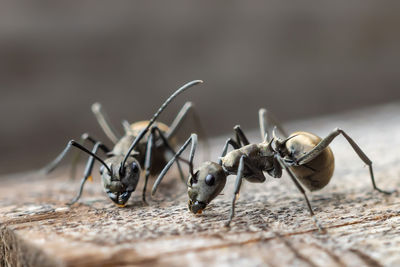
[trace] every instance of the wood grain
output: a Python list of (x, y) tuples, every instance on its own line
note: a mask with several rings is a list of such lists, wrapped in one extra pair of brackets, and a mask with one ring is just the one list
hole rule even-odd
[[(326, 234), (319, 233), (310, 218), (301, 195), (286, 176), (279, 179), (270, 178), (264, 185), (244, 183), (237, 204), (237, 212), (229, 230), (222, 225), (228, 217), (233, 181), (233, 176), (229, 178), (227, 186), (221, 195), (200, 215), (190, 214), (187, 209), (185, 187), (173, 173), (166, 179), (159, 193), (146, 205), (141, 202), (141, 183), (126, 208), (118, 208), (111, 203), (101, 188), (99, 176), (95, 175), (95, 182), (87, 184), (82, 198), (78, 204), (68, 207), (65, 203), (71, 199), (77, 191), (79, 182), (68, 180), (68, 169), (61, 169), (54, 174), (46, 177), (33, 173), (15, 175), (2, 179), (0, 191), (0, 266), (203, 266), (207, 265), (236, 266), (400, 266), (400, 197), (398, 192), (387, 197), (373, 190), (367, 169), (342, 137), (338, 137), (331, 146), (336, 158), (336, 170), (330, 184), (322, 190), (308, 195), (319, 220), (327, 230)], [(400, 188), (400, 105), (396, 103), (350, 113), (296, 122), (289, 125), (291, 130), (305, 130), (313, 132), (323, 137), (336, 127), (340, 127), (353, 137), (374, 163), (378, 187), (385, 189)], [(212, 158), (216, 160), (227, 136), (211, 140)], [(254, 143), (259, 140), (258, 131), (254, 131), (249, 134)], [(199, 155), (197, 162), (203, 160)]]

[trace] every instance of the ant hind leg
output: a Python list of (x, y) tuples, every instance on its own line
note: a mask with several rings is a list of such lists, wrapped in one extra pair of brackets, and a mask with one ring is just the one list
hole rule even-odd
[(248, 139), (245, 135), (240, 126), (241, 125), (236, 125), (234, 128), (234, 129), (236, 136), (236, 140), (238, 144), (243, 144), (243, 146), (250, 144), (249, 140)]
[(145, 172), (145, 180), (142, 194), (142, 198), (143, 202), (147, 204), (146, 199), (146, 195), (148, 180), (150, 173), (151, 161), (152, 151), (155, 143), (154, 140), (154, 132), (153, 127), (152, 129), (149, 136), (147, 140), (147, 144), (146, 149), (144, 166)]
[(342, 134), (362, 161), (368, 165), (373, 188), (378, 191), (385, 194), (390, 194), (396, 191), (395, 190), (391, 191), (386, 191), (381, 189), (376, 186), (372, 165), (372, 162), (362, 150), (350, 136), (340, 128), (335, 128), (329, 135), (323, 139), (310, 151), (297, 160), (296, 165), (303, 165), (317, 157), (324, 149), (328, 147), (331, 142), (339, 135)]
[(303, 195), (307, 205), (310, 215), (314, 221), (315, 225), (316, 225), (320, 232), (325, 232), (325, 230), (319, 222), (316, 217), (312, 209), (311, 205), (304, 189), (298, 181), (297, 177), (295, 175), (284, 162), (282, 159), (278, 159), (279, 162), (282, 167), (286, 170), (294, 184), (295, 184), (297, 188)]
[(101, 104), (99, 103), (94, 103), (91, 108), (100, 126), (108, 138), (115, 144), (117, 143), (120, 138), (117, 137), (120, 136), (116, 130), (114, 129), (109, 121), (108, 117), (104, 111)]

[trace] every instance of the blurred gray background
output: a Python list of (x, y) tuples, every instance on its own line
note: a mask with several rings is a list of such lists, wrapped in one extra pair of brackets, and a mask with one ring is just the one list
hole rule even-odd
[[(400, 15), (400, 1), (332, 1), (328, 2), (280, 1), (162, 1), (108, 1), (38, 1), (24, 2), (10, 1), (1, 3), (0, 14), (0, 150), (0, 174), (42, 167), (59, 153), (71, 138), (77, 139), (84, 131), (106, 141), (90, 110), (91, 103), (101, 101), (117, 127), (123, 118), (131, 121), (149, 119), (164, 99), (182, 84), (193, 79), (203, 79), (206, 83), (180, 96), (162, 116), (162, 121), (169, 122), (186, 100), (193, 100), (210, 136), (229, 133), (235, 124), (241, 124), (246, 129), (258, 127), (257, 111), (261, 107), (266, 107), (275, 113), (284, 121), (353, 109), (400, 99)], [(182, 135), (187, 137), (191, 130), (190, 126)]]

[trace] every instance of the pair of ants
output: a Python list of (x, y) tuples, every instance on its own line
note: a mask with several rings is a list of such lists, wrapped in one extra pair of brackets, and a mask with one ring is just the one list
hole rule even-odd
[[(265, 109), (260, 109), (259, 114), (260, 129), (262, 142), (257, 144), (251, 143), (238, 125), (234, 127), (235, 138), (229, 138), (225, 144), (218, 162), (205, 161), (196, 169), (192, 166), (198, 141), (197, 134), (192, 134), (177, 152), (174, 136), (188, 112), (193, 109), (191, 101), (185, 104), (170, 126), (156, 121), (160, 114), (176, 96), (195, 85), (202, 83), (199, 79), (186, 84), (173, 93), (161, 106), (149, 121), (143, 121), (130, 124), (124, 120), (125, 135), (120, 138), (109, 122), (99, 103), (93, 104), (92, 109), (101, 127), (107, 136), (114, 144), (112, 151), (99, 141), (87, 134), (82, 135), (82, 143), (88, 141), (92, 143), (93, 147), (91, 151), (85, 148), (84, 144), (71, 140), (61, 154), (44, 169), (47, 173), (53, 170), (65, 156), (72, 146), (90, 154), (77, 196), (69, 204), (77, 202), (81, 196), (85, 183), (91, 176), (95, 159), (101, 163), (100, 171), (104, 189), (110, 199), (119, 206), (124, 206), (137, 187), (142, 167), (145, 171), (145, 180), (142, 194), (142, 198), (145, 203), (148, 179), (150, 175), (159, 175), (153, 186), (151, 194), (154, 195), (160, 183), (172, 165), (176, 163), (182, 180), (185, 180), (180, 161), (189, 165), (189, 177), (187, 183), (189, 200), (188, 205), (190, 211), (195, 214), (201, 213), (214, 198), (220, 194), (226, 183), (227, 176), (236, 175), (234, 193), (231, 204), (230, 216), (224, 225), (229, 226), (234, 216), (236, 203), (243, 179), (253, 183), (261, 183), (266, 180), (265, 173), (274, 178), (280, 178), (284, 169), (297, 188), (303, 195), (311, 216), (319, 230), (323, 229), (316, 218), (303, 186), (312, 191), (320, 190), (328, 184), (333, 174), (334, 168), (334, 155), (328, 145), (338, 136), (342, 134), (363, 162), (368, 165), (373, 188), (381, 193), (390, 194), (395, 191), (384, 191), (376, 186), (371, 160), (366, 155), (350, 136), (340, 128), (335, 129), (324, 139), (307, 132), (296, 132), (288, 135), (281, 125), (270, 112)], [(182, 159), (181, 155), (190, 144), (189, 160)], [(97, 154), (99, 148), (108, 156), (103, 161)], [(168, 162), (168, 153), (174, 155)], [(227, 152), (230, 145), (234, 149)], [(277, 137), (276, 130), (282, 137)]]

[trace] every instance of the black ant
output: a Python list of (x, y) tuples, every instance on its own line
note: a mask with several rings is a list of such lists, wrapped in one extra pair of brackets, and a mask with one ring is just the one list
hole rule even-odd
[[(193, 214), (201, 213), (212, 200), (221, 192), (225, 185), (227, 176), (233, 174), (237, 174), (230, 215), (225, 225), (229, 226), (234, 215), (236, 202), (243, 179), (253, 183), (263, 183), (266, 179), (264, 172), (275, 178), (280, 178), (284, 169), (298, 189), (303, 194), (309, 211), (319, 230), (323, 229), (317, 221), (303, 186), (312, 191), (320, 190), (329, 183), (334, 171), (334, 157), (329, 145), (335, 137), (342, 134), (346, 139), (363, 162), (368, 165), (373, 188), (382, 193), (389, 194), (393, 193), (380, 189), (376, 186), (371, 161), (360, 148), (343, 130), (336, 128), (324, 139), (307, 132), (296, 132), (288, 136), (274, 117), (264, 109), (260, 109), (259, 114), (261, 136), (264, 141), (258, 144), (251, 144), (239, 126), (234, 127), (236, 140), (229, 138), (226, 142), (218, 163), (208, 161), (201, 164), (198, 169), (193, 170), (193, 160), (197, 143), (197, 135), (193, 134), (164, 168), (154, 184), (152, 194), (156, 192), (157, 187), (173, 163), (191, 142), (189, 163), (190, 175), (188, 181), (189, 209)], [(275, 133), (277, 128), (286, 138), (284, 139), (277, 137)], [(230, 144), (235, 149), (226, 153)]]
[[(72, 146), (77, 148), (85, 152), (91, 156), (88, 159), (78, 194), (69, 204), (73, 204), (78, 201), (81, 196), (84, 185), (89, 178), (90, 180), (95, 158), (103, 165), (100, 168), (103, 185), (105, 191), (113, 202), (120, 206), (124, 206), (137, 186), (140, 177), (141, 167), (145, 169), (145, 181), (142, 196), (144, 203), (147, 183), (150, 173), (156, 173), (168, 162), (166, 152), (176, 153), (170, 143), (170, 139), (176, 131), (187, 112), (192, 106), (191, 102), (187, 102), (178, 114), (169, 128), (164, 124), (156, 122), (156, 120), (162, 112), (173, 99), (181, 93), (193, 86), (203, 82), (200, 80), (195, 80), (184, 85), (172, 94), (161, 106), (149, 121), (144, 121), (131, 124), (124, 122), (126, 134), (120, 139), (117, 138), (115, 133), (108, 122), (105, 115), (101, 110), (101, 106), (95, 103), (92, 108), (101, 126), (107, 135), (115, 144), (112, 150), (106, 147), (105, 145), (86, 134), (82, 135), (82, 139), (89, 141), (94, 145), (91, 152), (83, 146), (74, 140), (69, 141), (66, 147), (56, 159), (44, 168), (45, 173), (51, 172), (60, 162), (68, 152)], [(104, 161), (95, 154), (100, 149), (108, 156)], [(184, 180), (183, 173), (177, 161), (181, 175)], [(142, 139), (146, 136), (145, 140)]]

